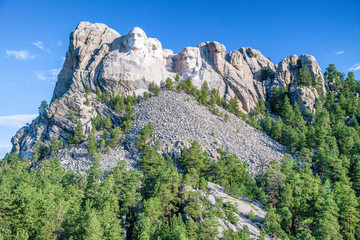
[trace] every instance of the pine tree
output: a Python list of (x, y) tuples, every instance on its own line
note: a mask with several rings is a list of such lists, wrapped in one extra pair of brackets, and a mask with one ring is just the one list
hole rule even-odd
[(170, 90), (173, 89), (173, 84), (172, 80), (168, 77), (166, 80), (166, 82), (164, 86), (165, 88)]
[(267, 213), (264, 223), (266, 231), (274, 237), (276, 237), (274, 236), (280, 237), (285, 234), (283, 232), (283, 231), (281, 228), (280, 221), (281, 223), (281, 217), (276, 213), (274, 208), (270, 208)]
[(313, 81), (312, 82), (312, 77), (307, 66), (303, 65), (300, 69), (299, 72), (299, 76), (298, 83), (300, 87), (303, 86), (311, 86)]
[(203, 104), (207, 104), (207, 101), (209, 89), (207, 81), (204, 81), (204, 82), (201, 87), (200, 94), (200, 99)]
[(157, 96), (158, 96), (161, 90), (159, 87), (160, 86), (157, 86), (153, 81), (150, 86), (150, 87), (149, 91), (153, 93)]
[(112, 127), (112, 122), (110, 116), (111, 115), (107, 115), (107, 116), (104, 123), (104, 128), (108, 130), (110, 130)]
[(226, 112), (224, 118), (225, 123), (226, 122), (230, 121), (229, 120), (229, 116)]
[(63, 149), (64, 147), (64, 142), (62, 137), (60, 137), (59, 145), (59, 149)]
[(332, 240), (342, 239), (342, 237), (339, 232), (340, 228), (337, 219), (339, 210), (334, 200), (333, 199), (332, 194), (328, 193), (325, 199), (318, 199), (321, 200), (321, 209), (316, 218), (318, 222), (317, 227), (314, 232), (314, 236), (318, 237), (320, 239), (334, 239)]
[(43, 100), (40, 105), (38, 109), (39, 113), (40, 114), (44, 113), (46, 108), (48, 107), (48, 104), (46, 100)]
[(273, 126), (273, 127), (271, 131), (271, 137), (278, 141), (281, 141), (283, 129), (283, 125), (284, 125), (282, 121), (282, 119), (283, 118), (279, 117), (278, 118)]
[(359, 213), (358, 208), (359, 204), (353, 189), (351, 189), (350, 183), (348, 180), (344, 180), (335, 183), (335, 200), (339, 208), (339, 217), (340, 231), (344, 237), (344, 238), (349, 239), (355, 239), (355, 229), (359, 222)]
[(39, 138), (35, 143), (33, 149), (33, 161), (36, 162), (40, 159), (41, 155), (41, 152), (40, 152), (43, 145), (42, 141)]
[(116, 147), (120, 145), (122, 140), (122, 135), (120, 127), (116, 126), (112, 131), (110, 135), (111, 137), (111, 145), (112, 147)]
[(282, 119), (284, 119), (284, 122), (285, 124), (293, 126), (295, 117), (295, 114), (287, 96), (285, 96), (283, 105), (281, 115)]
[(175, 77), (176, 82), (179, 82), (180, 78), (180, 77), (177, 73)]
[(100, 168), (100, 162), (102, 158), (102, 155), (99, 153), (98, 152), (93, 161), (93, 165), (91, 166), (87, 175), (87, 183), (85, 191), (85, 195), (89, 198), (94, 198), (98, 190), (100, 180), (103, 175), (103, 173)]
[(105, 150), (106, 142), (105, 138), (102, 138), (102, 139), (100, 143), (100, 148), (103, 152)]
[(140, 150), (144, 149), (147, 144), (153, 137), (154, 130), (153, 126), (151, 122), (148, 123), (148, 124), (143, 127), (140, 133), (141, 134), (138, 134), (136, 143), (136, 147)]
[(51, 155), (54, 155), (56, 151), (60, 149), (59, 147), (59, 143), (56, 137), (54, 137), (51, 139), (50, 148)]
[(94, 133), (91, 132), (89, 136), (89, 139), (87, 145), (87, 150), (89, 155), (91, 156), (95, 156), (95, 155), (97, 151), (97, 143), (96, 138), (94, 134)]
[(102, 229), (100, 221), (99, 222), (98, 217), (94, 209), (89, 209), (83, 222), (84, 226), (84, 238), (87, 239), (94, 239), (92, 240), (98, 239), (102, 239), (103, 233), (103, 229)]
[(73, 141), (76, 144), (78, 144), (82, 142), (83, 141), (84, 141), (83, 127), (81, 121), (79, 120), (76, 125), (74, 134)]

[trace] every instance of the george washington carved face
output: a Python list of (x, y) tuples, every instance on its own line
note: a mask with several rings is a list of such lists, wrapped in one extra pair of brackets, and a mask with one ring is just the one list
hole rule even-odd
[(144, 31), (141, 29), (137, 27), (136, 27), (132, 29), (127, 35), (126, 43), (128, 47), (132, 50), (144, 50), (146, 46), (145, 45), (145, 44), (147, 37)]

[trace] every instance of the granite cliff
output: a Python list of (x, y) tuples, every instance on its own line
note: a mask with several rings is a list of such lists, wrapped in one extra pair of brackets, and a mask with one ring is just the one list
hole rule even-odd
[[(115, 112), (99, 101), (95, 94), (96, 87), (111, 94), (134, 95), (141, 95), (148, 90), (150, 84), (153, 83), (159, 86), (163, 86), (167, 78), (174, 80), (177, 75), (183, 80), (190, 78), (197, 89), (206, 81), (211, 89), (216, 89), (219, 95), (228, 100), (236, 96), (239, 100), (239, 109), (245, 113), (250, 114), (260, 99), (270, 100), (272, 88), (288, 86), (293, 102), (297, 102), (302, 110), (314, 111), (315, 99), (321, 94), (325, 94), (324, 81), (321, 70), (313, 56), (307, 55), (298, 56), (293, 55), (282, 60), (279, 64), (275, 65), (257, 50), (247, 47), (227, 53), (225, 46), (217, 42), (207, 42), (201, 43), (196, 47), (185, 47), (179, 54), (174, 54), (171, 50), (163, 49), (160, 42), (154, 38), (148, 38), (144, 31), (139, 28), (135, 27), (126, 35), (122, 36), (114, 30), (103, 24), (85, 22), (81, 22), (71, 34), (69, 47), (63, 67), (59, 74), (50, 105), (31, 124), (20, 129), (12, 139), (13, 147), (12, 151), (18, 152), (22, 156), (32, 159), (32, 149), (36, 140), (40, 139), (48, 145), (52, 137), (67, 139), (74, 131), (77, 120), (81, 121), (85, 135), (89, 134), (92, 127), (91, 120), (98, 114), (103, 117), (109, 114), (113, 123), (119, 125), (121, 121)], [(320, 83), (318, 88), (299, 85), (299, 72), (305, 65), (311, 76), (318, 79)], [(70, 121), (69, 116), (74, 113), (76, 121)], [(85, 104), (86, 97), (92, 102), (90, 106)], [(90, 88), (90, 93), (86, 96), (85, 87)]]

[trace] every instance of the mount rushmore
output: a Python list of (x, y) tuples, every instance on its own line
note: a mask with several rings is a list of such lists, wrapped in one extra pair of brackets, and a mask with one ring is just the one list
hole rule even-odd
[[(196, 47), (184, 47), (181, 52), (176, 54), (167, 49), (163, 49), (160, 41), (154, 38), (149, 38), (142, 29), (135, 27), (127, 34), (122, 36), (114, 30), (103, 24), (97, 23), (81, 22), (71, 34), (69, 47), (63, 67), (59, 74), (58, 79), (50, 105), (31, 124), (20, 129), (12, 139), (13, 146), (12, 150), (31, 159), (33, 146), (36, 140), (41, 139), (45, 144), (49, 144), (51, 137), (62, 138), (66, 141), (69, 135), (74, 132), (75, 126), (74, 121), (69, 121), (69, 115), (74, 112), (77, 121), (81, 121), (85, 135), (89, 134), (92, 127), (91, 121), (98, 113), (102, 116), (110, 115), (112, 122), (120, 124), (116, 114), (96, 99), (95, 90), (99, 88), (112, 94), (133, 95), (141, 95), (147, 91), (152, 83), (163, 87), (167, 78), (174, 80), (178, 74), (181, 81), (190, 78), (194, 86), (199, 88), (206, 80), (210, 89), (217, 89), (218, 95), (228, 100), (236, 96), (239, 100), (239, 109), (247, 114), (251, 113), (261, 98), (267, 101), (270, 97), (272, 88), (288, 86), (292, 101), (297, 102), (302, 110), (314, 111), (315, 99), (321, 94), (325, 94), (324, 80), (319, 66), (314, 57), (309, 55), (291, 55), (275, 65), (257, 50), (247, 47), (227, 53), (225, 46), (215, 41), (201, 43)], [(311, 86), (302, 86), (298, 85), (299, 69), (306, 65), (312, 77), (320, 78), (321, 87), (316, 89)], [(91, 107), (84, 104), (87, 86), (90, 90)], [(267, 75), (261, 74), (266, 69)]]

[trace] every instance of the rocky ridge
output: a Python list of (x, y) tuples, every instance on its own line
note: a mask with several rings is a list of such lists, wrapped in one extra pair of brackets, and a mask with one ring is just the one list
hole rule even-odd
[[(176, 161), (179, 157), (184, 146), (189, 147), (191, 141), (197, 141), (209, 154), (212, 158), (220, 157), (216, 150), (220, 148), (237, 156), (240, 160), (248, 162), (248, 170), (255, 175), (261, 173), (267, 169), (271, 160), (276, 159), (281, 160), (286, 148), (273, 140), (265, 134), (252, 127), (239, 118), (223, 109), (220, 110), (224, 113), (228, 113), (230, 117), (228, 122), (224, 121), (223, 117), (214, 115), (206, 106), (201, 105), (192, 97), (184, 93), (178, 93), (174, 91), (162, 91), (159, 96), (154, 96), (134, 106), (134, 110), (136, 115), (131, 131), (124, 138), (124, 144), (118, 147), (113, 149), (108, 153), (104, 152), (101, 162), (103, 171), (108, 171), (113, 167), (121, 160), (126, 160), (129, 169), (133, 169), (137, 167), (137, 161), (140, 157), (140, 153), (136, 148), (136, 136), (147, 123), (152, 122), (157, 137), (150, 144), (154, 146), (156, 141), (160, 139), (162, 146), (161, 152), (165, 157), (170, 156)], [(69, 145), (66, 149), (60, 150), (53, 157), (58, 157), (64, 168), (68, 170), (70, 169), (80, 173), (85, 173), (90, 167), (93, 159), (87, 153), (86, 141), (79, 145)], [(97, 132), (99, 142), (102, 134)]]
[[(299, 78), (299, 69), (306, 65), (312, 77), (318, 77), (321, 83), (320, 89), (323, 95), (326, 94), (321, 70), (313, 56), (305, 55), (298, 57), (294, 55), (286, 58), (276, 65), (266, 58), (257, 50), (247, 47), (227, 53), (225, 46), (217, 42), (207, 42), (201, 43), (196, 47), (186, 47), (180, 53), (175, 54), (170, 50), (162, 48), (160, 41), (154, 38), (148, 38), (144, 31), (139, 28), (134, 28), (126, 35), (122, 36), (114, 30), (103, 24), (85, 22), (81, 22), (71, 34), (69, 48), (66, 54), (66, 59), (58, 78), (50, 106), (34, 120), (31, 124), (20, 129), (12, 139), (13, 147), (12, 151), (19, 153), (21, 157), (32, 158), (32, 149), (37, 139), (41, 139), (48, 146), (52, 137), (61, 138), (66, 142), (70, 134), (74, 132), (76, 122), (81, 121), (86, 136), (90, 133), (92, 126), (90, 120), (98, 114), (102, 116), (110, 115), (114, 124), (120, 124), (119, 116), (104, 104), (97, 100), (95, 93), (96, 87), (111, 94), (140, 95), (147, 91), (151, 82), (162, 87), (168, 77), (173, 80), (179, 75), (181, 81), (191, 77), (194, 85), (198, 88), (206, 81), (211, 89), (216, 89), (219, 95), (228, 100), (236, 95), (239, 100), (239, 108), (246, 113), (251, 113), (260, 98), (267, 100), (271, 97), (271, 88), (288, 86), (291, 94), (291, 100), (297, 102), (302, 110), (314, 111), (315, 100), (319, 95), (318, 90), (310, 86), (299, 86), (297, 82)], [(86, 96), (91, 101), (90, 107), (85, 104)], [(70, 121), (69, 117), (73, 112), (76, 121)], [(90, 93), (86, 94), (85, 89), (88, 85)]]

